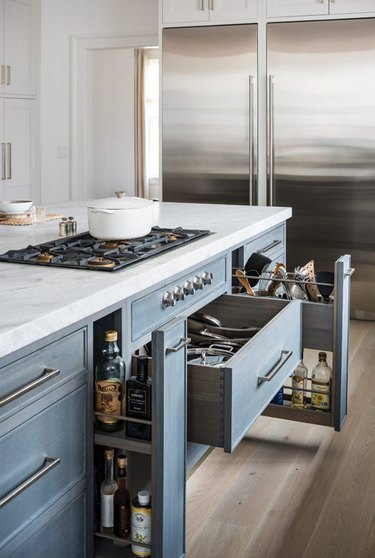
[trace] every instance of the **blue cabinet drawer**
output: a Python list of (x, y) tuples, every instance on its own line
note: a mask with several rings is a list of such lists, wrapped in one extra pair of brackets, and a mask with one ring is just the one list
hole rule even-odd
[[(227, 282), (226, 257), (222, 257), (194, 270), (188, 274), (182, 276), (167, 284), (163, 287), (144, 296), (132, 302), (131, 307), (132, 341), (136, 340), (157, 328), (159, 326), (175, 316), (185, 312), (198, 302), (202, 301), (212, 293), (217, 292), (221, 287), (223, 293)], [(194, 293), (186, 294), (184, 300), (177, 300), (173, 306), (168, 306), (163, 304), (163, 297), (168, 293), (172, 296), (176, 289), (181, 288), (182, 290), (187, 283), (193, 283), (196, 277), (201, 281), (201, 288), (194, 289)], [(205, 284), (203, 281), (207, 276), (210, 273), (212, 277), (211, 282)]]
[(0, 369), (0, 422), (5, 419), (11, 414), (19, 410), (47, 393), (53, 388), (87, 368), (87, 328), (82, 328), (20, 359)]
[(1, 471), (0, 488), (0, 557), (4, 547), (33, 520), (55, 501), (78, 482), (86, 477), (87, 440), (88, 436), (87, 409), (88, 402), (87, 373), (82, 373), (79, 377), (58, 388), (0, 424), (0, 467)]
[(258, 326), (262, 329), (252, 338), (221, 367), (213, 367), (206, 365), (188, 364), (188, 440), (217, 447), (223, 447), (226, 452), (233, 451), (255, 419), (259, 416), (300, 360), (301, 350), (301, 301), (285, 301), (272, 298), (262, 298), (225, 295), (205, 307), (202, 311), (219, 319), (228, 327)]
[(285, 252), (285, 225), (281, 225), (267, 232), (247, 243), (244, 247), (244, 265), (253, 252), (257, 252), (269, 257), (272, 261), (277, 254)]

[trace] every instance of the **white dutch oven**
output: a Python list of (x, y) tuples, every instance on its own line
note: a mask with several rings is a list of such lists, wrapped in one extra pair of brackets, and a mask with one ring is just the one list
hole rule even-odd
[(89, 232), (93, 237), (107, 240), (130, 239), (140, 237), (149, 233), (152, 227), (153, 215), (153, 201), (135, 197), (124, 197), (122, 198), (110, 198), (95, 200), (89, 203), (88, 208), (88, 220)]

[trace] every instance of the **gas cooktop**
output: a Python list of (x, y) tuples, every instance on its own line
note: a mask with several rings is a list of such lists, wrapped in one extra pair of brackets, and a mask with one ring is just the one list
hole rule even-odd
[(80, 269), (102, 271), (115, 271), (158, 255), (210, 234), (210, 230), (193, 230), (180, 227), (172, 229), (167, 228), (153, 227), (150, 233), (140, 238), (127, 240), (113, 240), (107, 241), (94, 238), (88, 232), (51, 241), (37, 245), (30, 245), (24, 249), (10, 250), (4, 254), (0, 255), (0, 261), (4, 262)]

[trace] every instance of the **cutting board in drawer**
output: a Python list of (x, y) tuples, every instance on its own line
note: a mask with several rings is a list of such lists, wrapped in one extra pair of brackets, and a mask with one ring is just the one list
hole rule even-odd
[(86, 476), (87, 412), (87, 403), (88, 399), (87, 384), (82, 382), (80, 386), (77, 379), (54, 391), (1, 424), (0, 429), (0, 468), (1, 472), (0, 483), (0, 557), (2, 547), (31, 521), (76, 483)]
[(299, 300), (290, 302), (269, 298), (241, 297), (230, 295), (224, 295), (206, 307), (202, 311), (218, 318), (228, 327), (258, 326), (262, 329), (251, 339), (222, 367), (213, 367), (202, 365), (188, 365), (188, 440), (217, 447), (223, 447), (226, 452), (233, 451), (255, 419), (259, 416), (300, 360), (301, 356), (301, 305)]

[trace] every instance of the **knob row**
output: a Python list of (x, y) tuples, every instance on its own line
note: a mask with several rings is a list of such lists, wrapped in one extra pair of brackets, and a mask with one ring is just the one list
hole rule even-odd
[(212, 284), (213, 278), (213, 274), (210, 272), (203, 272), (202, 276), (196, 276), (191, 280), (187, 280), (182, 287), (177, 285), (174, 290), (165, 292), (162, 298), (162, 304), (163, 308), (175, 306), (176, 302), (181, 300), (185, 300), (186, 296), (193, 295), (195, 291), (203, 289), (204, 286)]

